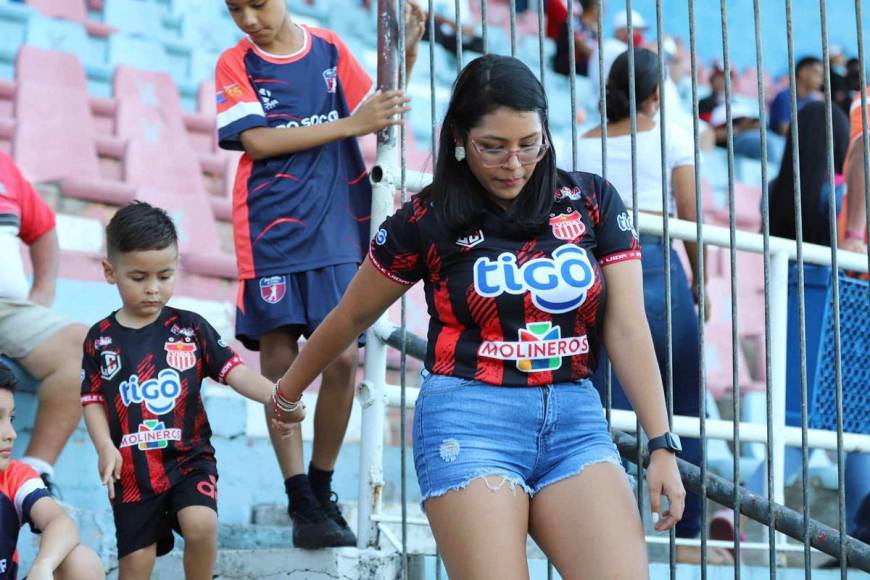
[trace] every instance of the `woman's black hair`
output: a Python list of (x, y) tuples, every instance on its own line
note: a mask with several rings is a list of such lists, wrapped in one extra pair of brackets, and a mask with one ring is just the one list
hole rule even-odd
[[(607, 118), (609, 122), (616, 122), (628, 117), (630, 113), (629, 51), (625, 51), (616, 58), (610, 70), (606, 84)], [(634, 52), (635, 71), (635, 87), (636, 103), (638, 107), (655, 92), (659, 85), (659, 60), (656, 54), (646, 48), (636, 48)]]
[(471, 171), (466, 161), (457, 161), (455, 155), (456, 137), (465, 143), (470, 130), (479, 124), (482, 117), (502, 107), (521, 112), (535, 111), (539, 116), (545, 140), (550, 146), (517, 198), (505, 212), (504, 219), (510, 232), (518, 235), (537, 232), (546, 225), (557, 184), (556, 160), (548, 125), (548, 108), (544, 88), (528, 67), (518, 59), (500, 55), (489, 54), (475, 59), (466, 65), (455, 82), (451, 99), (441, 130), (437, 161), (432, 184), (422, 194), (423, 198), (434, 202), (435, 213), (453, 235), (479, 228), (487, 199), (485, 190)]

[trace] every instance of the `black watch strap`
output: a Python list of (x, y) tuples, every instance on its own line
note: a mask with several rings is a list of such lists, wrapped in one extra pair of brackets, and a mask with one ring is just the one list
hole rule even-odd
[(648, 441), (648, 449), (650, 453), (658, 449), (666, 449), (674, 453), (679, 454), (682, 450), (681, 440), (675, 433), (667, 432), (660, 436), (653, 438)]

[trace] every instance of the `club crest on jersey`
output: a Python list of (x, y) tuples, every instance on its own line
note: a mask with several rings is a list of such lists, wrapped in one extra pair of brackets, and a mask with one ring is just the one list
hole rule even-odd
[(582, 197), (582, 193), (579, 187), (562, 187), (555, 192), (554, 199), (556, 201), (561, 201), (564, 199), (568, 199), (573, 201), (577, 201)]
[(554, 237), (566, 241), (572, 241), (583, 236), (586, 232), (586, 228), (579, 212), (569, 212), (550, 217), (549, 221)]
[(158, 374), (157, 378), (152, 378), (140, 384), (138, 375), (131, 375), (127, 380), (122, 382), (119, 388), (121, 398), (124, 405), (128, 407), (132, 404), (140, 404), (144, 402), (148, 410), (155, 415), (161, 415), (172, 411), (175, 406), (176, 400), (181, 393), (181, 380), (178, 372), (173, 369), (163, 369)]
[(337, 70), (336, 66), (323, 71), (322, 75), (327, 89), (327, 93), (335, 93), (337, 86)]
[(167, 353), (166, 358), (167, 364), (171, 367), (181, 372), (185, 371), (192, 368), (196, 365), (197, 359), (196, 352), (197, 348), (195, 343), (184, 340), (175, 341), (171, 340), (165, 343), (164, 347)]
[(458, 237), (455, 243), (459, 246), (467, 248), (472, 248), (478, 245), (484, 241), (484, 235), (481, 229), (479, 229), (467, 235), (459, 238)]
[(491, 341), (483, 342), (477, 351), (479, 356), (490, 358), (515, 361), (518, 370), (528, 373), (551, 371), (560, 369), (564, 357), (568, 357), (588, 353), (589, 349), (587, 336), (561, 338), (561, 328), (548, 321), (529, 323), (526, 328), (519, 329), (517, 341)]
[(120, 447), (123, 448), (137, 445), (139, 450), (146, 451), (168, 448), (168, 441), (181, 441), (181, 429), (174, 428), (166, 430), (164, 422), (156, 419), (148, 419), (138, 426), (138, 432), (125, 434), (122, 438)]
[(259, 284), (261, 297), (266, 303), (275, 304), (281, 301), (284, 297), (286, 293), (286, 276), (272, 276), (259, 279)]
[(108, 381), (115, 377), (121, 369), (121, 360), (120, 356), (117, 352), (109, 350), (104, 350), (100, 352), (101, 361), (100, 370), (100, 374), (103, 379)]
[(551, 313), (563, 313), (576, 309), (584, 303), (588, 292), (595, 284), (595, 273), (585, 249), (570, 243), (557, 247), (550, 258), (544, 257), (532, 259), (520, 266), (515, 255), (509, 252), (503, 252), (495, 261), (483, 256), (475, 262), (473, 272), (475, 291), (483, 297), (497, 297), (503, 294), (521, 295), (527, 293), (531, 295), (532, 303), (540, 310)]

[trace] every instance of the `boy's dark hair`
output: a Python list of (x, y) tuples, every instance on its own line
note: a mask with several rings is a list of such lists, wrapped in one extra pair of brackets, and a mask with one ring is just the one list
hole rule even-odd
[(469, 131), (480, 123), (482, 117), (502, 107), (521, 112), (533, 111), (539, 115), (545, 140), (550, 146), (517, 198), (505, 212), (505, 222), (509, 231), (515, 234), (527, 234), (539, 231), (547, 222), (557, 184), (557, 170), (552, 138), (548, 126), (548, 108), (544, 88), (528, 67), (516, 58), (492, 54), (476, 58), (468, 63), (457, 78), (441, 130), (437, 161), (432, 185), (422, 192), (423, 198), (433, 200), (436, 214), (452, 233), (462, 233), (480, 227), (487, 197), (483, 187), (472, 173), (467, 162), (455, 159), (456, 136), (463, 141), (468, 137)]
[(134, 201), (128, 205), (120, 209), (112, 218), (106, 228), (106, 240), (107, 252), (110, 258), (122, 253), (137, 251), (161, 250), (171, 246), (177, 246), (178, 238), (175, 226), (168, 214), (162, 209), (140, 201)]
[[(608, 122), (616, 122), (630, 116), (629, 51), (625, 51), (617, 57), (612, 66), (606, 83), (607, 117)], [(635, 95), (637, 108), (653, 94), (659, 85), (659, 60), (656, 54), (646, 48), (636, 48), (634, 52)]]
[(795, 75), (796, 77), (800, 74), (801, 70), (807, 67), (817, 65), (821, 65), (823, 64), (821, 59), (817, 57), (813, 56), (807, 56), (802, 58), (796, 63), (795, 68)]
[(588, 11), (593, 8), (597, 8), (600, 0), (580, 0), (581, 7), (584, 11)]
[(15, 393), (18, 383), (18, 381), (16, 377), (8, 366), (0, 362), (0, 390), (6, 390)]

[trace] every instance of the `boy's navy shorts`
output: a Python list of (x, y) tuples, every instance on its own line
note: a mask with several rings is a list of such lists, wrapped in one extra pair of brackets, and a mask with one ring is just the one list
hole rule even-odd
[(337, 306), (358, 269), (359, 265), (354, 263), (346, 263), (313, 270), (282, 275), (268, 276), (241, 281), (237, 300), (236, 323), (236, 338), (249, 350), (260, 351), (260, 337), (268, 332), (282, 328), (301, 336), (309, 337), (330, 312)]
[[(194, 506), (204, 506), (217, 512), (217, 473), (213, 465), (206, 468), (193, 470), (166, 492), (138, 502), (126, 503), (117, 502), (112, 506), (116, 530), (118, 558), (122, 558), (127, 555), (156, 543), (158, 557), (170, 552), (174, 545), (173, 529), (181, 535), (181, 530), (177, 516), (178, 512), (187, 507)], [(116, 493), (120, 493), (120, 485), (116, 485)]]

